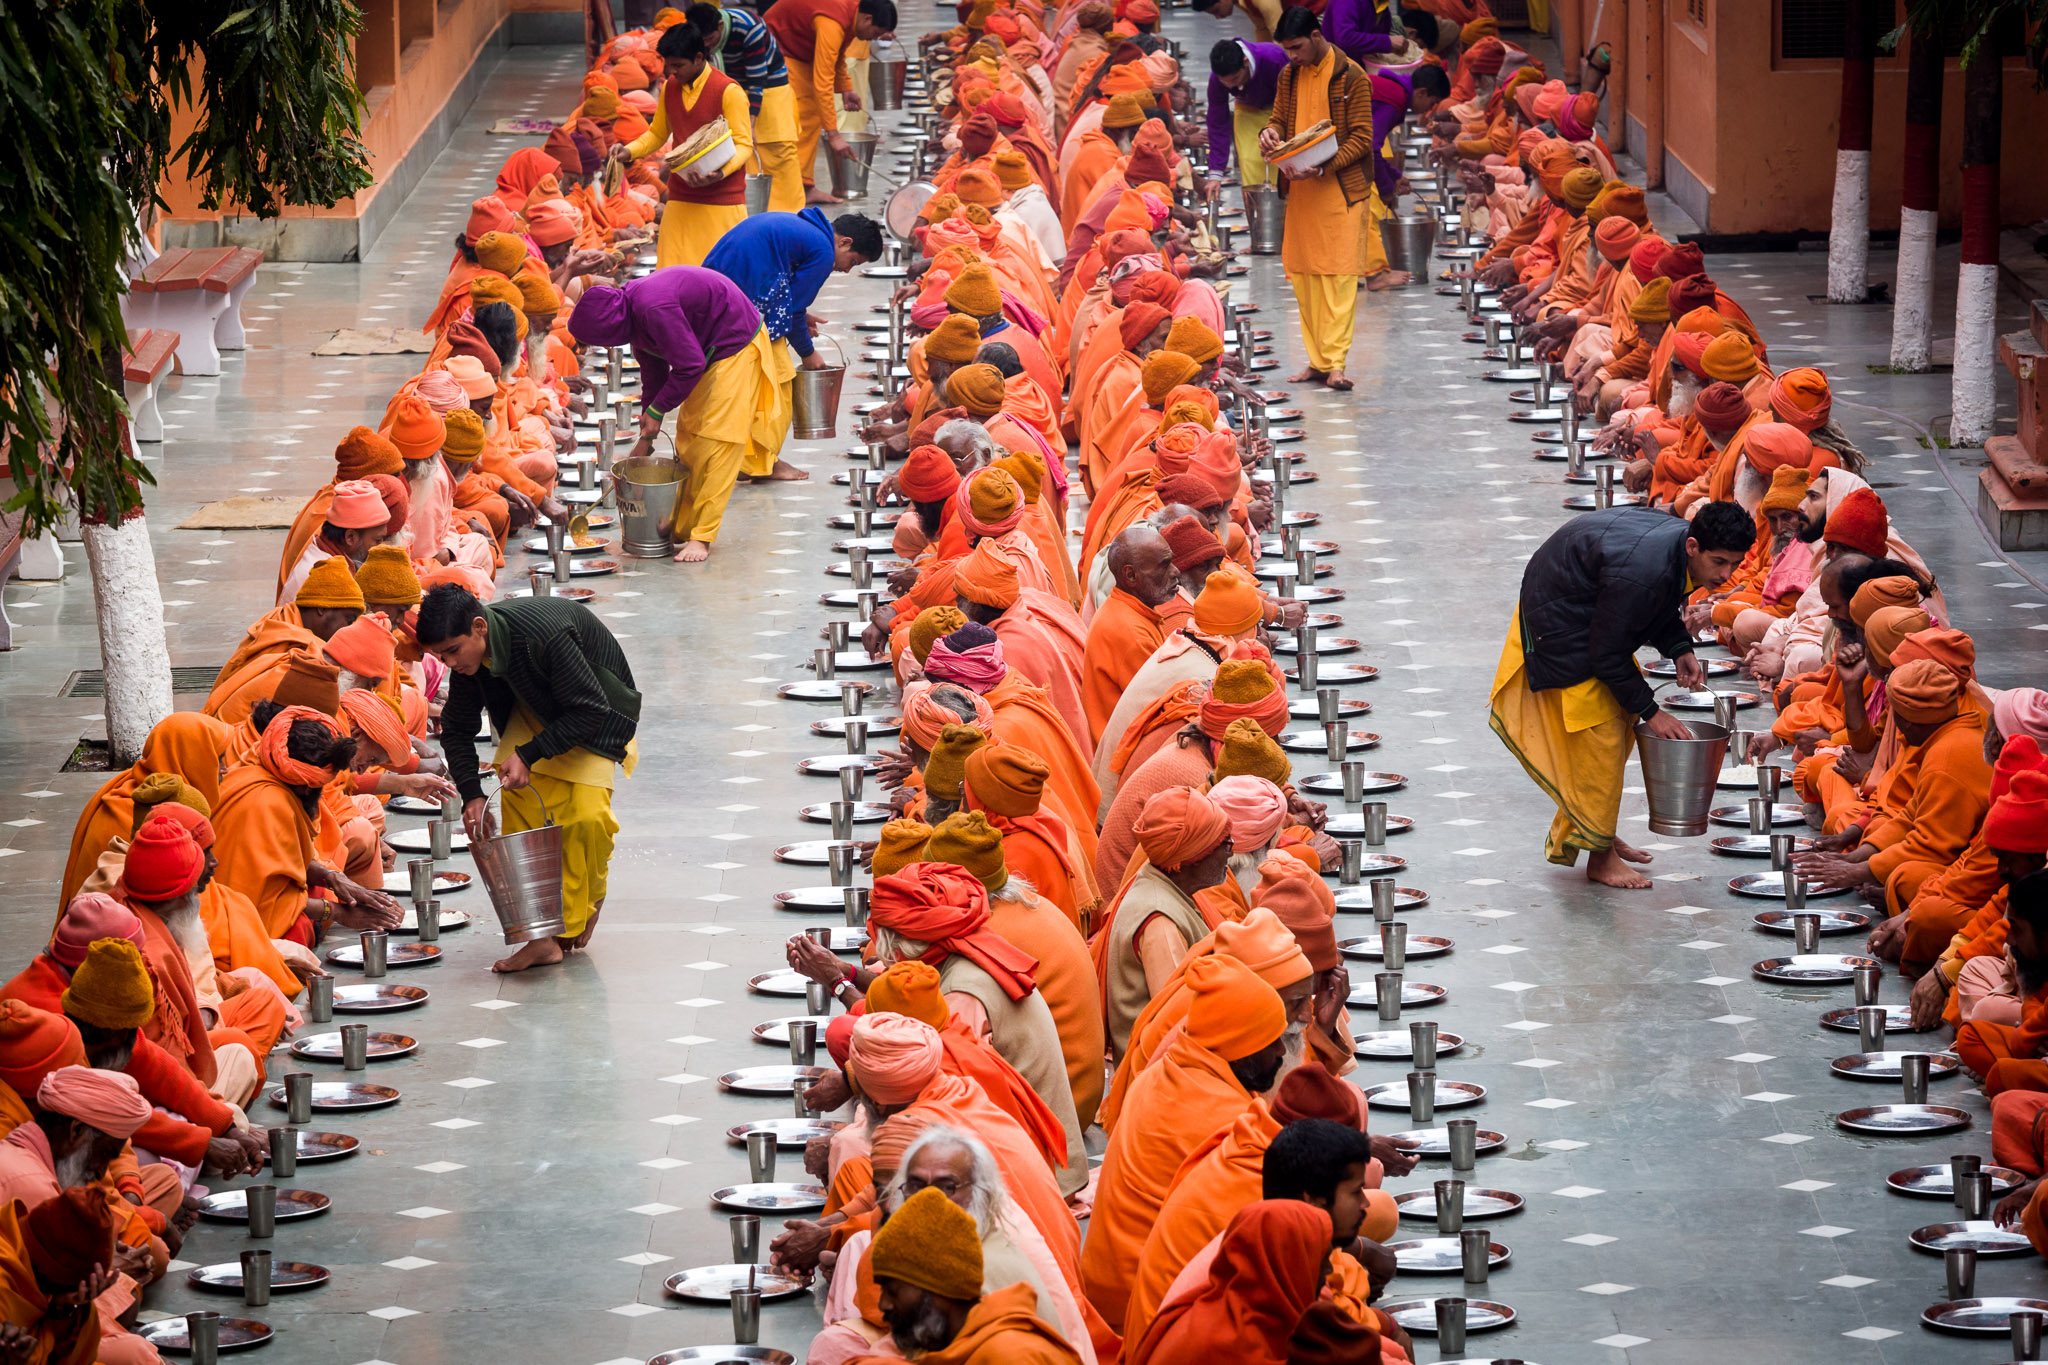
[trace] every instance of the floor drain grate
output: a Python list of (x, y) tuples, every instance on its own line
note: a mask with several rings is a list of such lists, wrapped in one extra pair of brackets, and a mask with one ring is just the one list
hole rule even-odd
[[(219, 666), (190, 666), (171, 668), (173, 694), (203, 695), (210, 692), (219, 671)], [(57, 693), (60, 698), (100, 698), (105, 696), (105, 673), (101, 670), (79, 670), (72, 673)]]

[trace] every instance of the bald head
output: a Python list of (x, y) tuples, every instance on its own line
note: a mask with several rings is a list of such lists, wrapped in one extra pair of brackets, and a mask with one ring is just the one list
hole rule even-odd
[(1170, 598), (1178, 588), (1178, 575), (1173, 565), (1171, 548), (1159, 531), (1141, 522), (1130, 527), (1113, 540), (1108, 550), (1108, 566), (1117, 588), (1148, 607), (1157, 607)]

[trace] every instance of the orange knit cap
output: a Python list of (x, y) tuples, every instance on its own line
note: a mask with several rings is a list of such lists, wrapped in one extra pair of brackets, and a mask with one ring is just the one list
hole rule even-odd
[(1021, 152), (1013, 151), (997, 152), (994, 158), (994, 171), (1001, 188), (1008, 193), (1033, 183), (1028, 161)]
[(1277, 992), (1246, 966), (1232, 958), (1211, 954), (1188, 962), (1183, 977), (1191, 993), (1185, 1025), (1188, 1038), (1228, 1061), (1242, 1060), (1270, 1046), (1285, 1034), (1287, 1023), (1284, 1006)]
[(1002, 181), (992, 172), (974, 166), (961, 172), (956, 182), (956, 191), (964, 204), (993, 208), (999, 206), (1006, 197)]
[(940, 987), (940, 978), (936, 969), (920, 960), (894, 962), (872, 981), (866, 995), (867, 1013), (872, 1014), (895, 1013), (920, 1021), (935, 1029), (943, 1029), (952, 1016)]
[(389, 438), (404, 460), (420, 460), (429, 458), (439, 450), (445, 433), (444, 421), (426, 402), (415, 395), (407, 394), (397, 400), (394, 406)]
[(358, 425), (350, 430), (336, 447), (335, 453), (337, 481), (360, 480), (375, 474), (400, 474), (403, 468), (403, 458), (395, 444), (366, 426)]
[(1887, 697), (1893, 713), (1905, 721), (1917, 724), (1938, 724), (1954, 718), (1959, 712), (1963, 682), (1953, 671), (1929, 659), (1916, 659), (1896, 668), (1887, 680)]
[(947, 399), (966, 408), (970, 416), (980, 419), (989, 417), (1001, 410), (1005, 393), (1004, 377), (994, 365), (973, 362), (953, 372), (946, 382)]
[(991, 742), (974, 751), (966, 762), (966, 790), (976, 807), (1001, 817), (1018, 818), (1035, 814), (1040, 809), (1044, 787), (1050, 776), (1050, 768), (1041, 757), (1020, 745)]
[(1233, 637), (1245, 635), (1255, 629), (1263, 618), (1264, 601), (1255, 585), (1238, 573), (1219, 571), (1210, 573), (1194, 604), (1193, 614), (1196, 631), (1209, 636)]
[[(981, 346), (980, 329), (974, 318), (963, 311), (949, 316), (925, 339), (925, 354), (928, 358), (955, 364), (965, 364), (973, 361)], [(948, 287), (948, 304), (952, 303), (953, 288)]]
[(1166, 349), (1179, 352), (1203, 363), (1219, 358), (1223, 350), (1221, 338), (1200, 319), (1192, 316), (1175, 317), (1164, 344)]
[[(1156, 409), (1163, 403), (1167, 395), (1198, 371), (1200, 366), (1197, 361), (1174, 350), (1162, 348), (1146, 358), (1141, 369), (1141, 380), (1146, 402)], [(949, 394), (955, 391), (949, 387)]]
[[(1311, 975), (1314, 968), (1288, 928), (1272, 910), (1254, 908), (1244, 919), (1224, 922), (1216, 927), (1213, 939), (1214, 950), (1248, 968), (1261, 980), (1277, 989), (1302, 981)], [(1332, 935), (1331, 956), (1337, 956)]]

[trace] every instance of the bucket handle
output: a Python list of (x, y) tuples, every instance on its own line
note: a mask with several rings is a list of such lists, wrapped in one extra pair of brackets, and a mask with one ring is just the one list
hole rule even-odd
[[(545, 799), (538, 790), (529, 784), (528, 790), (531, 790), (542, 806), (544, 821), (542, 828), (553, 827), (555, 823), (552, 817)], [(485, 775), (498, 780), (501, 796), (505, 790), (501, 779), (494, 771)]]
[(820, 342), (830, 342), (838, 354), (838, 368), (842, 370), (847, 369), (843, 347), (831, 334), (821, 333), (815, 339)]

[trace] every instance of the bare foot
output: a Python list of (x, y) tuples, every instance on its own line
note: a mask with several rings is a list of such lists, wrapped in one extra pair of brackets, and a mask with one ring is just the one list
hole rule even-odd
[(1587, 876), (1589, 880), (1604, 885), (1621, 889), (1648, 889), (1651, 884), (1649, 880), (1626, 865), (1614, 848), (1593, 853), (1588, 863)]
[(1653, 862), (1653, 855), (1626, 843), (1617, 837), (1612, 844), (1613, 851), (1623, 859), (1631, 863), (1646, 864)]
[(1312, 366), (1305, 366), (1300, 372), (1292, 376), (1289, 382), (1296, 383), (1319, 382), (1325, 378), (1325, 372), (1317, 369)]
[(1331, 390), (1341, 392), (1354, 389), (1354, 384), (1344, 373), (1342, 368), (1330, 371), (1323, 381), (1325, 387)]
[(844, 203), (842, 199), (831, 194), (829, 190), (813, 187), (806, 192), (806, 203), (812, 205), (827, 205)]
[(603, 907), (600, 903), (591, 912), (582, 931), (567, 942), (567, 947), (571, 950), (581, 950), (587, 946), (594, 934)]
[(492, 969), (495, 973), (506, 974), (521, 972), (534, 967), (559, 964), (564, 956), (562, 947), (556, 939), (550, 937), (526, 943), (509, 956), (494, 963)]
[(1368, 278), (1366, 286), (1369, 292), (1378, 292), (1404, 286), (1411, 282), (1413, 276), (1407, 271), (1387, 270)]
[(674, 562), (685, 563), (700, 563), (708, 559), (711, 547), (708, 543), (692, 540), (687, 542), (674, 557)]
[(808, 481), (811, 476), (808, 470), (797, 467), (785, 460), (778, 458), (771, 472), (765, 475), (748, 476), (749, 480), (756, 483), (771, 482), (797, 482)]

